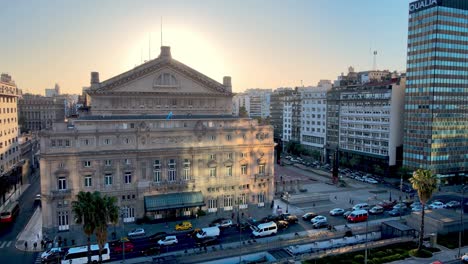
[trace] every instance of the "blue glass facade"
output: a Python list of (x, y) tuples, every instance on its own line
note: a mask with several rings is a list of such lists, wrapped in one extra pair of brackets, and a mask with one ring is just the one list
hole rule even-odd
[[(410, 4), (407, 63), (407, 78), (405, 94), (405, 120), (403, 165), (413, 169), (422, 168), (429, 169), (438, 175), (459, 176), (468, 175), (467, 171), (468, 165), (468, 0), (437, 0), (435, 4), (430, 1), (417, 1)], [(410, 5), (417, 3), (416, 7), (425, 7), (418, 10)]]

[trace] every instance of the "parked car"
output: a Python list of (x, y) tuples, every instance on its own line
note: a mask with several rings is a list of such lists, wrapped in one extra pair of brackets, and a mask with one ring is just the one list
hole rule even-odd
[(416, 205), (418, 206), (411, 207), (411, 211), (414, 212), (418, 212), (422, 211), (422, 207), (423, 209), (422, 205)]
[(369, 209), (369, 205), (366, 203), (360, 203), (355, 205), (354, 205), (352, 209), (353, 211), (360, 210), (367, 210)]
[(436, 201), (432, 203), (428, 206), (431, 209), (441, 209), (446, 207), (447, 206), (443, 203), (439, 201)]
[(323, 228), (328, 226), (328, 223), (326, 219), (324, 220), (320, 220), (314, 223), (313, 224), (313, 228), (317, 229), (319, 228)]
[(318, 214), (311, 212), (309, 212), (305, 214), (302, 217), (302, 219), (306, 221), (310, 221), (310, 220), (318, 215)]
[(250, 224), (247, 222), (240, 222), (240, 223), (236, 225), (237, 230), (243, 231), (246, 230), (250, 230)]
[(397, 203), (399, 204), (395, 204), (393, 207), (393, 209), (398, 210), (399, 210), (403, 211), (407, 209), (407, 208), (406, 204), (402, 203)]
[[(124, 246), (124, 251), (127, 252), (132, 252), (134, 249), (134, 244), (132, 242), (128, 241), (127, 242), (123, 242)], [(114, 248), (114, 252), (118, 254), (118, 253), (122, 253), (122, 243), (118, 243)]]
[(148, 236), (148, 239), (151, 241), (157, 241), (166, 236), (168, 234), (165, 232), (158, 232), (152, 235)]
[(347, 218), (352, 212), (352, 210), (349, 210), (345, 212), (344, 211), (343, 216), (346, 220)]
[(410, 206), (411, 208), (418, 207), (422, 207), (422, 203), (418, 202), (413, 202)]
[(227, 220), (226, 218), (219, 218), (214, 220), (208, 225), (211, 226), (218, 226), (220, 225), (222, 221)]
[(158, 245), (162, 246), (166, 246), (176, 244), (178, 243), (178, 241), (176, 237), (177, 236), (166, 236), (165, 238), (158, 241)]
[(393, 209), (387, 213), (391, 216), (398, 216), (403, 215), (403, 210)]
[(328, 213), (332, 216), (336, 216), (343, 215), (343, 214), (345, 211), (344, 209), (340, 208), (337, 208), (333, 209)]
[(288, 221), (283, 220), (280, 220), (276, 221), (276, 222), (278, 230), (287, 229), (289, 225)]
[(445, 203), (446, 208), (456, 208), (460, 207), (460, 202), (456, 201), (449, 201), (446, 205)]
[(372, 207), (369, 211), (370, 214), (380, 214), (384, 213), (384, 208), (380, 206), (377, 205), (377, 206)]
[(384, 210), (389, 210), (393, 209), (393, 207), (396, 203), (396, 201), (391, 201), (385, 200), (380, 202), (376, 205), (378, 205), (384, 208)]
[(192, 229), (192, 225), (191, 222), (187, 221), (184, 221), (180, 223), (175, 226), (175, 230), (178, 231), (187, 230)]
[(219, 228), (227, 228), (232, 226), (233, 224), (232, 220), (228, 219), (226, 219), (222, 221), (216, 226), (219, 226)]
[(374, 184), (378, 184), (378, 181), (374, 180), (376, 179), (370, 178), (366, 178), (365, 182), (366, 181), (368, 183)]
[(292, 215), (292, 214), (287, 213), (285, 214), (281, 214), (279, 217), (279, 219), (286, 221), (289, 223), (297, 223), (298, 221), (298, 219), (296, 215)]
[(137, 228), (135, 229), (134, 229), (129, 232), (128, 233), (128, 237), (132, 237), (145, 236), (145, 230), (142, 228)]
[(311, 219), (311, 222), (314, 223), (318, 222), (319, 221), (327, 221), (327, 218), (324, 216), (321, 215), (317, 216)]
[(280, 217), (276, 215), (269, 215), (267, 216), (262, 218), (259, 222), (263, 223), (274, 222), (282, 219), (278, 218)]

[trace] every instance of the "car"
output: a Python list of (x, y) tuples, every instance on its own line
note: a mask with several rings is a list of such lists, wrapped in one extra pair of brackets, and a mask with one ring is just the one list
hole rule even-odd
[(369, 209), (369, 205), (366, 203), (359, 203), (355, 205), (354, 205), (352, 209), (353, 211), (358, 210), (367, 210)]
[(393, 209), (393, 207), (396, 203), (396, 201), (391, 201), (385, 200), (380, 202), (376, 205), (378, 205), (384, 208), (384, 210), (389, 210)]
[(384, 208), (380, 206), (377, 205), (377, 206), (372, 207), (369, 211), (370, 214), (382, 214), (384, 212)]
[[(134, 244), (132, 242), (128, 241), (127, 242), (123, 242), (124, 246), (124, 251), (127, 252), (132, 252), (134, 249)], [(114, 248), (114, 252), (117, 253), (122, 253), (122, 243), (117, 243), (117, 244)]]
[(327, 221), (327, 218), (324, 216), (321, 215), (317, 216), (311, 219), (311, 222), (314, 223), (318, 222), (319, 221)]
[(161, 253), (161, 249), (160, 246), (152, 246), (150, 247), (140, 251), (141, 254), (145, 256), (157, 255)]
[(379, 182), (374, 179), (370, 178), (366, 178), (365, 182), (366, 181), (368, 183), (375, 184), (379, 184), (377, 183)]
[(218, 226), (220, 225), (222, 221), (227, 220), (226, 218), (220, 218), (213, 220), (209, 225), (210, 227), (214, 226)]
[(166, 237), (162, 239), (157, 242), (158, 245), (163, 246), (173, 245), (178, 243), (178, 241), (176, 237), (177, 236), (166, 236)]
[(145, 230), (142, 228), (137, 228), (135, 229), (134, 229), (129, 232), (128, 233), (128, 237), (132, 237), (145, 236)]
[(317, 229), (320, 228), (328, 227), (328, 222), (325, 220), (320, 220), (318, 221), (313, 224), (313, 228)]
[(34, 205), (41, 205), (41, 194), (36, 194), (34, 200)]
[(168, 234), (165, 232), (158, 232), (152, 235), (148, 236), (148, 239), (151, 241), (157, 241), (161, 239), (161, 238), (166, 236)]
[(460, 202), (456, 201), (449, 201), (446, 205), (445, 203), (446, 208), (456, 208), (460, 207)]
[(47, 263), (52, 262), (50, 263), (55, 263), (62, 258), (65, 253), (65, 252), (62, 248), (56, 247), (52, 248), (49, 249), (41, 254), (41, 262), (43, 263)]
[(436, 201), (432, 203), (428, 206), (431, 209), (442, 209), (446, 207), (447, 206), (443, 203), (439, 201)]
[(188, 221), (184, 221), (180, 223), (175, 226), (175, 230), (178, 231), (180, 231), (192, 229), (192, 223)]
[(215, 245), (219, 244), (219, 240), (218, 237), (209, 237), (202, 239), (198, 239), (195, 241), (195, 245), (198, 247), (202, 247), (206, 246)]
[(407, 208), (406, 204), (402, 203), (397, 203), (399, 204), (395, 204), (393, 207), (393, 209), (397, 210), (401, 210), (403, 211), (407, 209)]
[(461, 258), (462, 262), (464, 263), (468, 263), (468, 253), (465, 253)]
[(422, 207), (422, 203), (418, 202), (413, 202), (410, 206), (411, 208), (418, 207)]
[(332, 216), (336, 216), (343, 215), (343, 214), (345, 211), (344, 209), (340, 208), (337, 208), (333, 209), (328, 213)]
[(247, 222), (241, 222), (237, 224), (236, 225), (237, 230), (243, 231), (246, 230), (250, 230), (250, 226), (252, 226)]
[(277, 222), (276, 220), (277, 227), (279, 230), (283, 229), (287, 229), (289, 225), (288, 221), (282, 220), (278, 220)]
[(352, 210), (349, 210), (345, 212), (344, 211), (343, 216), (346, 220), (347, 218), (352, 212)]
[(228, 219), (224, 219), (226, 220), (221, 221), (218, 226), (221, 228), (227, 228), (232, 226), (233, 224), (232, 220)]
[(422, 207), (423, 209), (422, 205), (418, 205), (418, 206), (411, 207), (411, 211), (414, 212), (418, 212), (422, 211)]
[(288, 214), (290, 213), (284, 213), (286, 214), (281, 214), (279, 217), (279, 219), (286, 221), (289, 223), (297, 223), (298, 221), (298, 219), (296, 215)]
[(188, 237), (197, 238), (196, 235), (200, 233), (201, 233), (201, 229), (200, 228), (196, 228), (191, 231), (187, 233), (187, 235)]
[(278, 217), (280, 216), (273, 215), (269, 215), (267, 216), (262, 218), (259, 222), (263, 223), (274, 222), (279, 220), (283, 220), (282, 219)]
[(309, 213), (305, 213), (302, 217), (302, 219), (306, 221), (310, 221), (310, 220), (318, 215), (318, 214), (311, 212), (307, 212)]
[(398, 216), (403, 215), (403, 210), (393, 209), (387, 213), (391, 216)]

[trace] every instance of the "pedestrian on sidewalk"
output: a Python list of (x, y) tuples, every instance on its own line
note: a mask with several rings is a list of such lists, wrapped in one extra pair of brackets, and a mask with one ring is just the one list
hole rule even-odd
[(195, 216), (196, 219), (198, 219), (198, 213), (196, 213)]
[(33, 245), (35, 251), (37, 247), (37, 242), (36, 243), (35, 241)]
[(28, 244), (26, 240), (24, 244), (25, 250), (27, 250), (28, 246)]
[(43, 239), (42, 241), (41, 239), (41, 249), (44, 249), (45, 244)]

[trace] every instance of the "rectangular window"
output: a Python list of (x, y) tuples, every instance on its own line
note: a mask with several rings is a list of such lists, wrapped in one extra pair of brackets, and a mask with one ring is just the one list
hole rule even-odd
[(124, 164), (126, 165), (130, 165), (131, 164), (131, 160), (129, 159), (124, 159)]
[(84, 186), (87, 187), (91, 187), (92, 185), (92, 178), (89, 174), (88, 176), (85, 176), (84, 181)]
[(209, 156), (209, 160), (216, 160), (216, 154), (210, 154)]
[(110, 145), (111, 144), (111, 140), (109, 139), (105, 139), (104, 142), (105, 145)]
[(224, 197), (224, 207), (231, 207), (233, 204), (233, 200), (231, 195), (227, 195), (225, 196)]
[(54, 147), (56, 146), (56, 141), (55, 140), (51, 140), (51, 146)]
[(184, 160), (183, 178), (185, 180), (189, 180), (190, 178), (190, 161), (187, 159)]
[(208, 208), (213, 209), (211, 208), (215, 208), (219, 207), (217, 205), (217, 199), (209, 199), (208, 202)]
[(265, 201), (265, 195), (264, 193), (260, 193), (257, 195), (258, 203), (264, 203)]
[(247, 175), (247, 165), (241, 165), (241, 175)]
[(227, 166), (226, 169), (226, 176), (232, 176), (232, 166)]
[(67, 188), (67, 183), (65, 177), (60, 177), (58, 180), (58, 190), (66, 190)]
[(262, 175), (265, 174), (265, 165), (264, 164), (260, 164), (258, 168), (258, 170), (259, 168), (258, 173)]
[(68, 212), (58, 212), (58, 225), (59, 231), (69, 230), (69, 216)]
[(232, 140), (232, 136), (231, 135), (227, 135), (226, 138), (227, 141), (231, 141)]
[(125, 172), (124, 177), (124, 183), (127, 184), (131, 184), (132, 180), (132, 173), (130, 172)]
[(244, 205), (247, 204), (247, 198), (246, 193), (245, 195), (244, 193), (240, 195), (239, 199), (239, 203), (240, 205)]
[(161, 165), (160, 160), (154, 160), (153, 169), (153, 178), (154, 182), (160, 182), (161, 180)]
[(59, 139), (58, 141), (57, 139), (57, 143), (59, 147), (62, 147), (63, 143), (63, 140)]
[(65, 140), (65, 145), (66, 147), (70, 147), (70, 140)]
[(108, 173), (106, 173), (105, 176), (105, 185), (108, 186), (112, 185), (113, 183), (113, 178), (112, 174)]
[(209, 168), (209, 176), (212, 177), (216, 177), (216, 167), (212, 168)]
[(169, 169), (168, 170), (168, 181), (175, 181), (176, 179), (176, 163), (175, 159), (170, 159), (168, 165)]
[(111, 166), (112, 165), (112, 161), (110, 160), (105, 160), (105, 166)]
[(91, 161), (84, 161), (83, 164), (84, 167), (91, 167)]
[(233, 153), (228, 153), (227, 155), (228, 159), (231, 159), (232, 161), (233, 157)]

